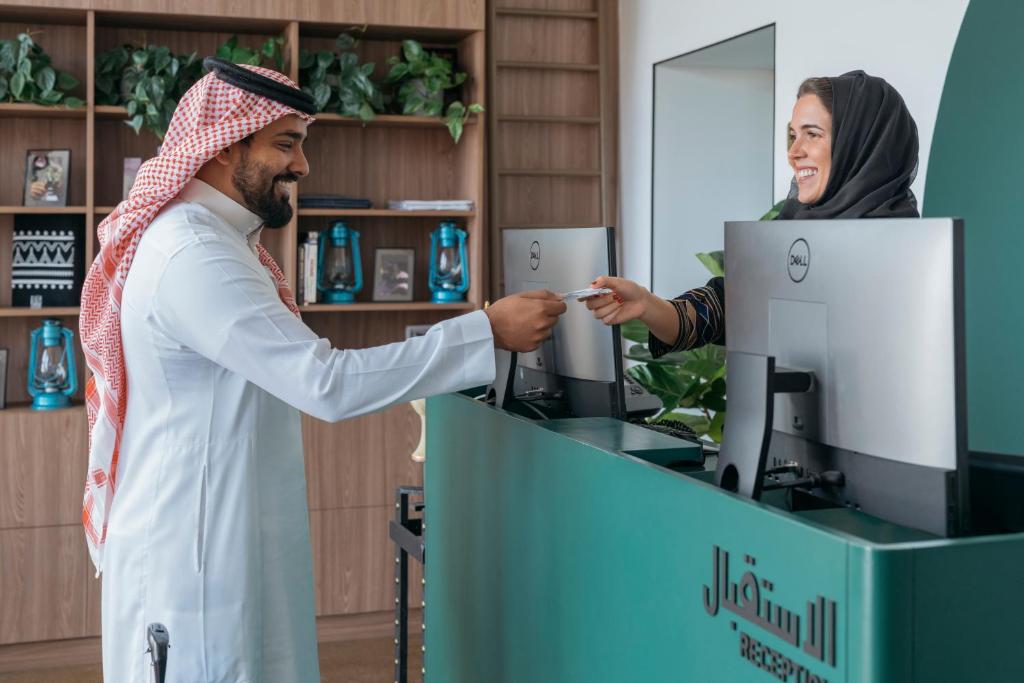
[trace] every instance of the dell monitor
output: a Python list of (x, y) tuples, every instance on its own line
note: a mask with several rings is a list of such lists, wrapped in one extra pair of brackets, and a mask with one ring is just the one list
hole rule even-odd
[[(626, 418), (620, 335), (618, 326), (605, 326), (582, 304), (567, 300), (567, 310), (553, 330), (552, 337), (534, 352), (518, 354), (514, 372), (513, 392), (516, 399), (530, 401), (555, 413), (548, 416), (611, 417)], [(582, 227), (578, 228), (508, 229), (503, 231), (504, 287), (506, 295), (540, 289), (563, 293), (585, 288), (598, 276), (616, 274), (614, 229), (610, 227)]]
[(756, 498), (764, 484), (764, 472), (794, 471), (814, 496), (942, 536), (964, 534), (968, 518), (964, 338), (963, 226), (960, 220), (935, 218), (808, 221), (730, 222), (725, 227), (728, 410), (716, 482)]

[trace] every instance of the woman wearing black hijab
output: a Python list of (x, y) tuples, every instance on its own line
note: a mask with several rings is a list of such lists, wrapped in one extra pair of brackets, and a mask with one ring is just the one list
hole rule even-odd
[[(918, 138), (916, 125), (898, 92), (884, 80), (856, 70), (835, 78), (808, 78), (800, 86), (789, 127), (788, 160), (794, 172), (794, 187), (775, 220), (919, 217), (915, 198), (910, 188), (918, 164)], [(725, 341), (724, 279), (719, 277), (670, 301), (656, 297), (639, 284), (622, 278), (600, 277), (591, 286), (612, 288), (611, 294), (585, 300), (595, 317), (612, 326), (638, 318), (651, 329), (649, 346), (653, 356)]]

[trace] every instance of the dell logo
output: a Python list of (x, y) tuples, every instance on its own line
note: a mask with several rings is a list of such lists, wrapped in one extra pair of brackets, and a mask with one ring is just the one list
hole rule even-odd
[(530, 268), (535, 271), (539, 268), (540, 258), (540, 246), (538, 241), (533, 241), (530, 247)]
[(788, 274), (792, 281), (799, 283), (806, 277), (809, 268), (810, 258), (809, 247), (807, 243), (803, 238), (798, 238), (790, 247), (787, 259)]

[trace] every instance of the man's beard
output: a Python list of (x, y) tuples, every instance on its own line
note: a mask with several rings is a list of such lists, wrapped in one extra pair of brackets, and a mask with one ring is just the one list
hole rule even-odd
[(265, 227), (273, 229), (284, 227), (292, 219), (293, 211), (287, 198), (283, 199), (276, 195), (275, 188), (277, 181), (296, 182), (298, 177), (293, 174), (286, 173), (270, 177), (265, 166), (256, 162), (250, 162), (247, 153), (243, 155), (232, 176), (232, 183), (242, 196), (248, 209), (264, 220)]

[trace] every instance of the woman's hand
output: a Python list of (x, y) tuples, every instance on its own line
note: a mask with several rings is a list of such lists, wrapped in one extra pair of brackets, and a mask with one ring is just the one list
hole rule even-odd
[(674, 346), (680, 336), (680, 315), (671, 303), (653, 294), (648, 290), (635, 282), (622, 278), (603, 276), (596, 279), (591, 286), (595, 288), (608, 288), (612, 290), (611, 294), (587, 298), (584, 302), (597, 319), (608, 325), (616, 325), (638, 319), (645, 324), (656, 337), (670, 346)]
[(617, 325), (636, 319), (642, 319), (647, 312), (652, 295), (648, 290), (635, 282), (622, 278), (605, 276), (601, 276), (590, 285), (595, 288), (607, 288), (612, 290), (611, 294), (592, 297), (583, 300), (588, 309), (592, 311), (595, 318), (600, 320), (607, 325)]

